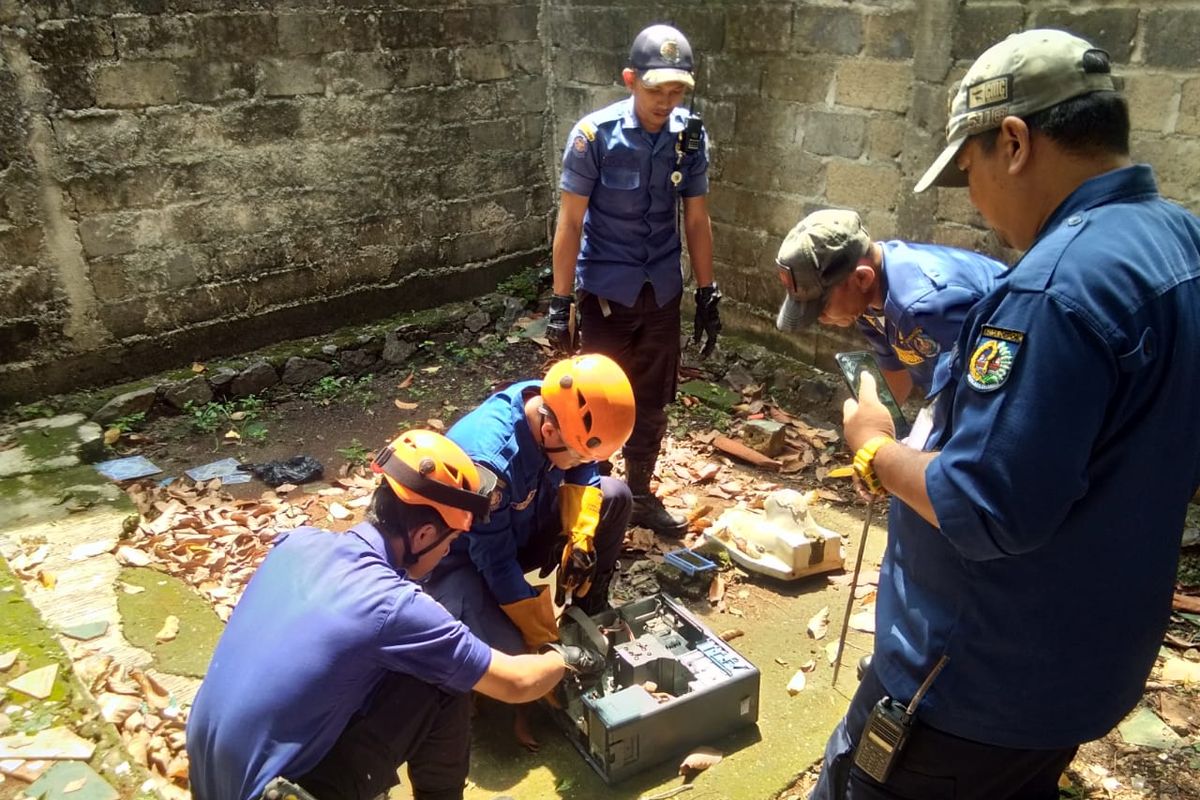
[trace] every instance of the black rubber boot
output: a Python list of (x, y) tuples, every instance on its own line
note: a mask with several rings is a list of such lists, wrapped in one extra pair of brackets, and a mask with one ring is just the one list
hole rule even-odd
[(626, 481), (633, 496), (633, 509), (629, 525), (647, 528), (666, 537), (681, 539), (687, 532), (687, 521), (683, 516), (674, 514), (668, 511), (650, 489), (650, 480), (654, 466), (654, 461), (626, 460)]

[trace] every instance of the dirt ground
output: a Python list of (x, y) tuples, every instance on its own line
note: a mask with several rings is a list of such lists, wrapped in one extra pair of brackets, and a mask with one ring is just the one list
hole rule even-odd
[[(198, 432), (196, 413), (165, 416), (130, 424), (113, 447), (113, 455), (140, 454), (155, 462), (169, 478), (198, 465), (232, 456), (245, 463), (261, 463), (305, 454), (323, 463), (327, 481), (360, 466), (399, 430), (416, 426), (445, 428), (502, 384), (498, 380), (540, 376), (550, 359), (546, 351), (530, 340), (522, 340), (481, 357), (421, 352), (400, 370), (297, 390), (276, 389), (264, 404), (222, 419), (212, 430)], [(1161, 671), (1169, 658), (1200, 662), (1200, 616), (1176, 616), (1142, 703), (1172, 726), (1180, 741), (1172, 750), (1130, 745), (1120, 731), (1083, 746), (1063, 781), (1061, 796), (1076, 798), (1200, 798), (1200, 688), (1162, 679)], [(686, 475), (693, 474), (705, 458), (722, 459), (708, 444), (714, 431), (734, 431), (748, 418), (776, 409), (800, 415), (808, 424), (836, 429), (836, 396), (815, 407), (791, 391), (775, 398), (760, 385), (739, 382), (733, 406), (691, 399), (672, 407), (671, 441), (678, 449), (665, 455), (658, 472), (669, 504), (681, 509), (694, 504)], [(791, 487), (819, 492), (822, 499), (848, 510), (856, 501), (847, 484), (826, 478), (829, 468), (846, 464), (849, 459), (836, 441), (784, 476), (739, 464), (737, 482), (720, 485), (710, 516), (756, 490), (756, 479), (764, 485), (783, 480)], [(627, 567), (640, 560), (659, 561), (667, 545), (635, 532), (623, 562)], [(1179, 589), (1200, 595), (1200, 553), (1186, 549)], [(817, 765), (812, 766), (775, 797), (790, 800), (807, 796)], [(735, 358), (721, 362), (721, 374), (708, 367), (692, 368), (684, 378), (729, 382)], [(258, 498), (266, 488), (257, 480), (224, 488), (238, 498)], [(731, 599), (739, 584), (736, 577), (726, 589)], [(1192, 525), (1200, 525), (1200, 509), (1193, 507)], [(732, 352), (739, 346), (730, 339), (725, 346)]]

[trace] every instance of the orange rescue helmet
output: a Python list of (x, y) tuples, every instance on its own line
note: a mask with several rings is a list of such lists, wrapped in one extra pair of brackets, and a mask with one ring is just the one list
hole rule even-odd
[(429, 430), (415, 429), (403, 433), (378, 453), (371, 465), (372, 471), (382, 475), (398, 498), (406, 503), (434, 508), (451, 529), (469, 530), (475, 519), (484, 519), (488, 516), (490, 487), (482, 478), (478, 468), (458, 445), (443, 435)]
[(623, 446), (632, 433), (635, 419), (635, 406), (632, 387), (623, 370), (609, 357), (598, 354), (584, 354), (565, 359), (553, 365), (543, 380), (541, 392), (545, 405), (553, 414), (564, 443), (574, 452), (591, 460), (599, 461), (607, 459)]

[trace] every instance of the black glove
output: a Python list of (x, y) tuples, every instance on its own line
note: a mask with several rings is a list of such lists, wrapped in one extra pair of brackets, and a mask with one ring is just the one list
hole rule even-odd
[(602, 673), (606, 666), (606, 660), (598, 653), (585, 647), (564, 645), (560, 643), (549, 643), (542, 646), (542, 651), (552, 650), (561, 656), (567, 669), (581, 677), (593, 677)]
[(697, 288), (695, 294), (695, 310), (693, 342), (699, 344), (704, 335), (705, 341), (700, 353), (703, 358), (711, 354), (716, 345), (718, 335), (722, 328), (719, 314), (718, 305), (722, 296), (716, 283), (709, 286)]
[(562, 354), (569, 355), (573, 353), (574, 348), (570, 328), (570, 312), (574, 301), (573, 296), (554, 294), (550, 302), (546, 335), (551, 344)]

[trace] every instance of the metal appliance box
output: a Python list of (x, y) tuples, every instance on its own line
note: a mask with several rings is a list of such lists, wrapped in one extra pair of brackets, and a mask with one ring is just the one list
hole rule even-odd
[(607, 783), (612, 784), (701, 745), (709, 745), (738, 728), (756, 724), (759, 711), (760, 671), (698, 620), (679, 601), (659, 593), (589, 618), (577, 611), (564, 616), (559, 630), (566, 644), (606, 645), (608, 667), (597, 685), (583, 686), (569, 681), (562, 683), (554, 716), (578, 750)]

